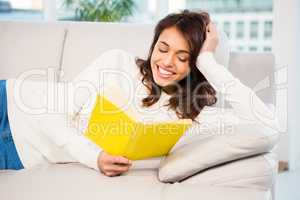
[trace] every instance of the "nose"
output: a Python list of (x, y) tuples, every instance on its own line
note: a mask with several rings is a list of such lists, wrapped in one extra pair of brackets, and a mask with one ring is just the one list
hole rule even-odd
[(165, 67), (172, 67), (174, 63), (172, 62), (174, 62), (174, 58), (173, 54), (170, 53), (168, 54), (164, 57), (163, 63)]

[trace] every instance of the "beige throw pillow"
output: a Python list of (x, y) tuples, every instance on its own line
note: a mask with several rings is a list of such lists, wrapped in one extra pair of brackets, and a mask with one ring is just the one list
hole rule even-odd
[(163, 182), (176, 182), (208, 168), (224, 163), (235, 160), (259, 154), (271, 151), (275, 144), (277, 143), (279, 136), (278, 132), (264, 126), (255, 124), (243, 124), (241, 125), (235, 125), (231, 134), (221, 135), (212, 135), (183, 146), (173, 151), (160, 163), (159, 172), (159, 180)]

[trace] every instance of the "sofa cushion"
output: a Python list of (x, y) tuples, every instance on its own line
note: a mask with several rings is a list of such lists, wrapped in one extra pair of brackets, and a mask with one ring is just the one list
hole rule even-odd
[(186, 184), (200, 184), (213, 186), (232, 187), (245, 188), (249, 188), (263, 190), (270, 190), (276, 182), (277, 167), (276, 156), (273, 152), (251, 157), (227, 163), (217, 166), (210, 168), (190, 177), (187, 179), (182, 181), (181, 183)]
[[(64, 27), (54, 23), (26, 22), (0, 22), (0, 74), (0, 79), (16, 78), (23, 74), (26, 78), (44, 80), (47, 78), (48, 73), (53, 73), (59, 69), (60, 65), (65, 33)], [(50, 71), (46, 70), (51, 67)], [(33, 74), (36, 75), (29, 76)]]
[(66, 200), (107, 199), (130, 199), (134, 193), (136, 199), (158, 199), (164, 185), (157, 180), (156, 171), (150, 170), (133, 170), (129, 173), (125, 175), (114, 177), (108, 177), (94, 170), (82, 166), (78, 164), (67, 164), (65, 165), (50, 165), (38, 166), (29, 170), (0, 172), (0, 187), (1, 199), (8, 199), (13, 200), (26, 199), (35, 200), (44, 199), (55, 200), (53, 199)]
[(271, 151), (277, 142), (279, 137), (278, 132), (264, 126), (256, 124), (240, 124), (232, 126), (232, 130), (230, 133), (221, 135), (215, 134), (211, 134), (193, 142), (176, 149), (169, 154), (160, 164), (159, 173), (159, 179), (164, 182), (174, 182), (182, 180), (199, 172), (214, 166), (231, 161)]
[(214, 187), (197, 184), (181, 184), (175, 183), (177, 184), (172, 184), (165, 188), (164, 192), (161, 199), (168, 200), (197, 200), (201, 199), (208, 200), (262, 200), (271, 200), (271, 193), (268, 191), (239, 188), (218, 187), (214, 186)]
[(156, 170), (132, 170), (120, 176), (114, 177), (108, 177), (96, 171), (89, 169), (77, 164), (62, 164), (60, 165), (39, 166), (30, 170), (12, 171), (0, 172), (0, 189), (1, 199), (17, 200), (21, 199), (40, 200), (40, 199), (47, 200), (84, 200), (105, 199), (113, 200), (126, 199), (137, 200), (141, 199), (146, 200), (162, 199), (167, 200), (175, 200), (189, 199), (199, 199), (200, 195), (203, 199), (218, 200), (239, 200), (242, 195), (244, 200), (267, 200), (268, 193), (259, 190), (216, 187), (205, 186), (196, 184), (180, 185), (182, 184), (165, 184), (158, 181)]

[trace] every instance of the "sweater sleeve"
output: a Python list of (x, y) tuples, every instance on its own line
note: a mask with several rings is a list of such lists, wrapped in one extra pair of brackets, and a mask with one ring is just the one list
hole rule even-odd
[(277, 130), (279, 129), (276, 114), (267, 107), (251, 89), (240, 82), (240, 80), (235, 77), (230, 73), (228, 69), (221, 65), (217, 63), (212, 52), (203, 52), (198, 56), (197, 63), (198, 68), (212, 86), (217, 92), (222, 94), (227, 102), (231, 105), (236, 115), (240, 118), (245, 120), (263, 124), (273, 129)]
[[(96, 100), (97, 94), (102, 92), (104, 88), (108, 87), (112, 84), (118, 85), (126, 91), (126, 86), (131, 84), (132, 78), (136, 73), (134, 62), (134, 58), (129, 54), (121, 50), (109, 50), (98, 57), (87, 67), (76, 76), (70, 83), (69, 91), (71, 96), (70, 100), (72, 105), (68, 114), (71, 116), (71, 120), (76, 123), (75, 128), (66, 126), (63, 122), (67, 124), (68, 118), (62, 115), (54, 117), (50, 115), (44, 120), (43, 129), (50, 133), (52, 138), (58, 145), (60, 145), (74, 158), (79, 162), (92, 168), (98, 170), (97, 161), (98, 156), (102, 149), (97, 146), (82, 135), (81, 132), (84, 131), (87, 126), (88, 121)], [(51, 124), (56, 124), (56, 126), (51, 126)], [(61, 127), (58, 130), (57, 127)], [(54, 135), (55, 132), (58, 135)]]
[(137, 84), (136, 76), (139, 72), (137, 67), (135, 63), (135, 58), (130, 54), (122, 50), (117, 49), (113, 49), (107, 51), (103, 53), (98, 57), (88, 66), (75, 77), (72, 81), (73, 86), (74, 90), (74, 95), (75, 109), (72, 111), (76, 112), (80, 111), (87, 114), (91, 110), (90, 105), (93, 105), (94, 94), (103, 92), (103, 88), (108, 88), (112, 85), (116, 86), (120, 86), (124, 91), (124, 93), (129, 94), (131, 93), (133, 89)]
[(45, 114), (39, 117), (39, 122), (40, 130), (53, 142), (59, 147), (65, 150), (72, 158), (81, 163), (87, 166), (99, 171), (97, 163), (98, 156), (102, 149), (95, 145), (91, 142), (77, 129), (68, 124), (67, 118), (65, 114)]

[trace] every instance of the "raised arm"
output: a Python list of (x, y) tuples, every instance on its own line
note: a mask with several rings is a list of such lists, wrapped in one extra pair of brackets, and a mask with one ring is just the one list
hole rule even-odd
[(274, 129), (278, 130), (278, 124), (276, 115), (263, 103), (251, 89), (240, 82), (240, 80), (235, 77), (229, 72), (227, 68), (217, 63), (214, 57), (213, 53), (218, 43), (218, 37), (217, 32), (215, 27), (212, 23), (208, 25), (207, 32), (207, 37), (200, 54), (199, 55), (197, 61), (197, 66), (198, 68), (217, 92), (222, 93), (224, 96), (226, 101), (228, 101), (234, 110), (234, 111), (239, 118), (254, 122), (263, 124)]

